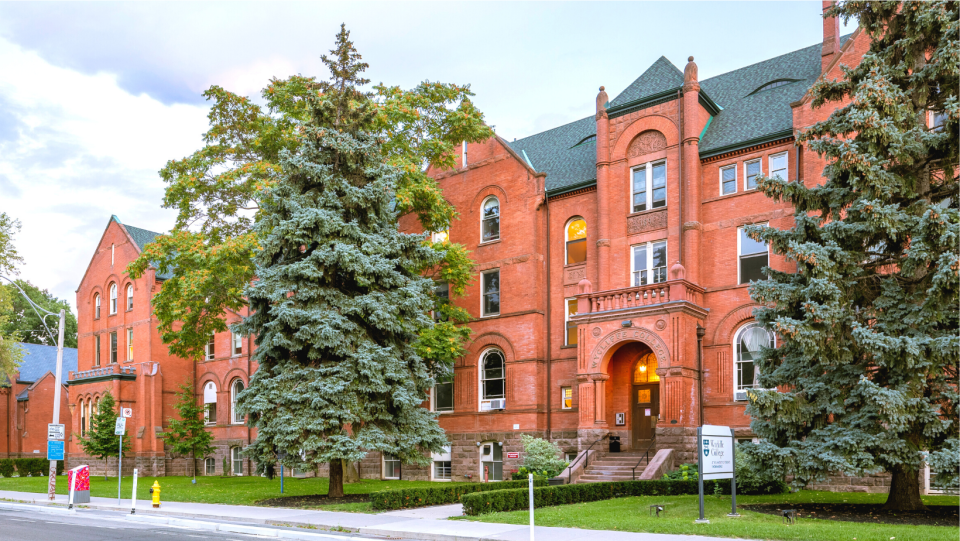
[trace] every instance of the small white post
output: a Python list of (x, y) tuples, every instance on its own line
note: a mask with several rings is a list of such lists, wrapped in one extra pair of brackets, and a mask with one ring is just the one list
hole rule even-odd
[(68, 497), (68, 509), (72, 509), (74, 500), (74, 489), (75, 487), (77, 474), (78, 472), (74, 471), (72, 476), (68, 475), (69, 485), (68, 490), (69, 494)]
[(118, 468), (118, 507), (122, 506), (121, 505), (121, 500), (122, 478), (122, 443), (123, 435), (121, 434), (119, 438)]
[(135, 514), (137, 495), (138, 468), (133, 469), (133, 482), (132, 501), (131, 514)]
[(534, 478), (533, 474), (528, 474), (529, 494), (529, 511), (530, 537), (530, 541), (534, 541)]

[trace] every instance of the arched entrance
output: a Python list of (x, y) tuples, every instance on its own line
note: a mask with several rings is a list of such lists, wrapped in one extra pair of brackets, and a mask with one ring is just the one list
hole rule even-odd
[(633, 448), (637, 449), (654, 439), (659, 414), (660, 398), (660, 378), (656, 372), (658, 365), (656, 354), (651, 351), (639, 356), (634, 363), (631, 373), (632, 392), (631, 396)]

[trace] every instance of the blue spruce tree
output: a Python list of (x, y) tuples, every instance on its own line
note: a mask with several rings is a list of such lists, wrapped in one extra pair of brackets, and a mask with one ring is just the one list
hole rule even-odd
[(329, 497), (343, 496), (343, 462), (359, 461), (369, 450), (390, 453), (406, 463), (428, 464), (430, 451), (440, 451), (447, 440), (434, 415), (422, 406), (435, 377), (448, 374), (450, 368), (419, 356), (414, 347), (419, 332), (433, 324), (431, 317), (433, 281), (421, 276), (421, 271), (438, 263), (441, 254), (424, 244), (425, 236), (400, 233), (394, 191), (401, 172), (385, 162), (381, 134), (375, 133), (375, 104), (359, 87), (369, 82), (359, 76), (366, 68), (343, 26), (330, 57), (322, 56), (332, 75), (305, 105), (311, 113), (298, 150), (281, 154), (281, 178), (271, 189), (256, 226), (261, 243), (256, 256), (256, 279), (246, 290), (252, 313), (237, 329), (256, 336), (258, 369), (237, 403), (258, 430), (257, 440), (244, 450), (264, 470), (278, 459), (289, 466), (310, 467), (328, 463), (330, 472)]

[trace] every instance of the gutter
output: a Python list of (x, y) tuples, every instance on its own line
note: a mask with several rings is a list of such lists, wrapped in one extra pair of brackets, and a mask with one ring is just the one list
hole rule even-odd
[(580, 182), (576, 184), (564, 187), (554, 191), (545, 190), (547, 197), (552, 197), (560, 195), (581, 189), (587, 187), (597, 184), (597, 179), (591, 179), (586, 181)]
[(756, 145), (794, 136), (793, 127), (785, 130), (749, 140), (743, 141), (717, 148), (704, 152), (699, 153), (701, 160), (729, 152), (746, 148)]

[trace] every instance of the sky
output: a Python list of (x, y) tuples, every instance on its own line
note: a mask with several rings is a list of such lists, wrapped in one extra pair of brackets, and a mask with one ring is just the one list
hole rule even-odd
[[(319, 56), (330, 50), (340, 24), (345, 23), (360, 54), (370, 66), (366, 76), (374, 82), (410, 88), (425, 80), (471, 85), (475, 103), (500, 136), (513, 141), (593, 114), (598, 87), (603, 85), (612, 99), (662, 55), (681, 69), (692, 54), (703, 79), (822, 42), (821, 1), (789, 2), (509, 2), (349, 2), (83, 3), (0, 3), (0, 209), (23, 223), (15, 244), (25, 260), (19, 275), (76, 306), (75, 292), (111, 215), (130, 225), (165, 233), (173, 226), (175, 210), (161, 208), (165, 185), (157, 173), (169, 159), (183, 158), (201, 147), (208, 107), (201, 93), (213, 84), (255, 98), (270, 78), (296, 74), (327, 77)], [(852, 20), (840, 33), (853, 32)]]

